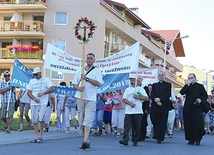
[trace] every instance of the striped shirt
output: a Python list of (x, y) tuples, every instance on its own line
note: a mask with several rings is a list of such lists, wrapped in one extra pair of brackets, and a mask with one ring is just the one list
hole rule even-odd
[[(12, 89), (10, 90), (12, 91), (9, 90), (2, 94), (1, 101), (2, 102), (8, 102), (10, 94), (11, 91), (10, 103), (11, 102), (15, 102), (16, 100), (16, 89), (14, 88)], [(2, 81), (0, 84), (0, 89), (4, 89), (8, 87), (10, 87), (10, 81), (6, 82), (7, 81)]]

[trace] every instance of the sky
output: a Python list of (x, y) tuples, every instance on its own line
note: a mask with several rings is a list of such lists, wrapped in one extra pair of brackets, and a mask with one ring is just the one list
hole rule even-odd
[(214, 50), (213, 52), (214, 44), (214, 27), (214, 0), (153, 0), (113, 0), (125, 4), (129, 8), (135, 7), (139, 8), (138, 12), (138, 16), (152, 28), (152, 30), (180, 30), (181, 36), (189, 35), (189, 37), (182, 40), (183, 45), (185, 53), (185, 57), (181, 58), (177, 58), (181, 64), (186, 65), (193, 66), (198, 69), (203, 70), (207, 72), (214, 69)]

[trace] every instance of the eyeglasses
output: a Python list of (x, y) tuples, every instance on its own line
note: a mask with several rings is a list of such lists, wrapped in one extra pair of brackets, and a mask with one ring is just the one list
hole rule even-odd
[(10, 75), (4, 75), (4, 77), (10, 77)]
[(193, 79), (195, 77), (188, 77), (188, 79)]
[(34, 73), (36, 74), (33, 74), (33, 76), (38, 76), (38, 73)]

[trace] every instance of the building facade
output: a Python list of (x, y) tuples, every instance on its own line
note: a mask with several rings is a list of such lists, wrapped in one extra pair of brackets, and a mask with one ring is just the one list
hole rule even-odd
[[(91, 52), (95, 53), (97, 59), (107, 57), (120, 51), (130, 46), (138, 41), (140, 42), (139, 61), (139, 68), (156, 68), (163, 69), (165, 59), (166, 65), (167, 81), (173, 84), (173, 88), (180, 88), (184, 85), (184, 80), (178, 76), (176, 76), (176, 72), (183, 72), (183, 66), (175, 59), (180, 56), (185, 56), (184, 51), (180, 37), (180, 30), (158, 31), (152, 30), (150, 26), (133, 12), (124, 4), (109, 0), (59, 0), (42, 0), (0, 0), (0, 61), (1, 73), (7, 69), (12, 70), (13, 60), (16, 57), (25, 65), (30, 68), (37, 66), (43, 67), (43, 54), (45, 54), (47, 43), (50, 43), (70, 54), (77, 57), (81, 57), (83, 47), (79, 40), (75, 36), (74, 27), (81, 17), (86, 17), (94, 22), (97, 27), (90, 41), (86, 46), (86, 53)], [(74, 75), (61, 73), (46, 70), (42, 73), (51, 78), (56, 86), (61, 80), (68, 82), (72, 79)], [(29, 52), (25, 51), (9, 54), (13, 51), (7, 46), (10, 45), (16, 46), (21, 44), (22, 45), (33, 45), (35, 49), (38, 45), (41, 50)], [(165, 47), (166, 40), (172, 44), (168, 55), (165, 55), (164, 47)], [(29, 54), (35, 52), (33, 57)], [(166, 57), (164, 60), (164, 54)]]

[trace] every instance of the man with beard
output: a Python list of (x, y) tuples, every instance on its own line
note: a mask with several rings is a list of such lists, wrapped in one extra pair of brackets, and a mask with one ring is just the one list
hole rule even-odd
[(190, 73), (188, 76), (188, 80), (186, 85), (182, 88), (180, 92), (182, 95), (186, 94), (186, 99), (185, 101), (183, 114), (184, 116), (185, 138), (185, 139), (189, 141), (188, 144), (189, 145), (194, 145), (194, 143), (199, 146), (202, 138), (205, 133), (204, 126), (204, 120), (202, 108), (202, 105), (206, 100), (208, 96), (206, 91), (203, 85), (196, 82), (196, 77), (194, 73)]
[(153, 126), (154, 129), (153, 138), (156, 139), (158, 144), (162, 144), (161, 143), (164, 139), (166, 128), (167, 121), (168, 117), (168, 111), (172, 109), (172, 102), (170, 101), (171, 93), (171, 84), (165, 81), (164, 82), (165, 76), (165, 72), (161, 71), (160, 71), (158, 75), (159, 81), (158, 83), (154, 83), (152, 87), (152, 92), (151, 96), (152, 102), (150, 114), (151, 115), (151, 119)]

